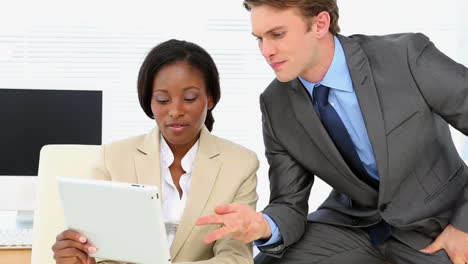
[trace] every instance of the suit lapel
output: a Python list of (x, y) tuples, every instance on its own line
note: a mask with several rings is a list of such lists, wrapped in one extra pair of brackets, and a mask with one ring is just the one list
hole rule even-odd
[(189, 195), (187, 201), (180, 223), (170, 250), (172, 258), (175, 258), (176, 256), (194, 228), (196, 219), (201, 216), (201, 214), (209, 198), (221, 165), (219, 161), (216, 158), (220, 153), (216, 143), (215, 137), (211, 135), (209, 131), (203, 126), (200, 137), (198, 152), (195, 159), (192, 172), (192, 176)]
[(291, 102), (290, 103), (297, 118), (307, 133), (314, 144), (319, 148), (322, 153), (329, 161), (340, 173), (365, 189), (373, 192), (372, 188), (357, 178), (349, 168), (336, 147), (323, 126), (313, 106), (309, 95), (298, 79), (295, 79), (289, 83), (292, 89), (286, 89), (288, 90)]
[(156, 128), (146, 135), (141, 145), (137, 148), (139, 152), (134, 158), (135, 166), (137, 175), (138, 183), (152, 185), (160, 186), (160, 170), (159, 145), (160, 135), (159, 130)]
[(376, 161), (380, 180), (380, 197), (384, 197), (385, 189), (382, 187), (387, 186), (385, 182), (387, 178), (387, 143), (382, 110), (368, 59), (358, 42), (346, 37), (338, 35), (338, 37), (343, 47), (346, 57), (348, 66), (359, 104), (365, 123)]

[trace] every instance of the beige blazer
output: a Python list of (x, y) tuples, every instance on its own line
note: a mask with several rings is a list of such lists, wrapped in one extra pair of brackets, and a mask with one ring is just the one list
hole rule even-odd
[[(206, 244), (202, 241), (206, 235), (219, 227), (218, 225), (204, 226), (195, 226), (195, 222), (199, 217), (213, 214), (214, 207), (221, 204), (236, 202), (250, 205), (255, 208), (258, 197), (256, 191), (258, 160), (255, 153), (241, 146), (213, 135), (204, 127), (201, 132), (198, 151), (195, 159), (189, 196), (181, 221), (170, 250), (171, 256), (174, 263), (186, 263), (190, 262), (226, 264), (253, 263), (252, 254), (252, 245), (243, 243), (229, 238), (220, 240), (210, 244)], [(93, 177), (107, 180), (154, 185), (160, 186), (160, 132), (156, 127), (148, 134), (127, 139), (103, 146), (101, 158), (93, 169)], [(101, 263), (110, 263), (108, 260)]]

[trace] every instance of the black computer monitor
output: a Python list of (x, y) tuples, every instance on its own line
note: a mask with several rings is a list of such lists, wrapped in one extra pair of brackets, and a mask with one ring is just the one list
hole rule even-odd
[(64, 90), (22, 89), (0, 89), (0, 175), (19, 176), (37, 175), (40, 148), (47, 144), (101, 144), (102, 140), (102, 91)]

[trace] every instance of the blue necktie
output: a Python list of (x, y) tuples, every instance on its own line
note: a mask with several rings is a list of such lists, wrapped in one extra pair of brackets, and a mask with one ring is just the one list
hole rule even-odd
[(355, 147), (347, 130), (339, 116), (331, 105), (328, 103), (329, 87), (322, 85), (318, 85), (314, 87), (313, 94), (316, 109), (320, 115), (321, 121), (338, 150), (347, 164), (356, 176), (369, 185), (378, 190), (378, 181), (369, 175), (362, 163), (356, 151)]
[[(368, 184), (378, 190), (378, 181), (369, 175), (365, 169), (357, 153), (354, 145), (348, 132), (341, 119), (332, 106), (328, 103), (329, 87), (320, 84), (314, 87), (313, 95), (315, 102), (314, 106), (319, 114), (323, 125), (343, 158), (355, 175)], [(379, 223), (365, 228), (369, 235), (371, 243), (375, 248), (389, 238), (391, 234), (391, 226), (382, 219)]]

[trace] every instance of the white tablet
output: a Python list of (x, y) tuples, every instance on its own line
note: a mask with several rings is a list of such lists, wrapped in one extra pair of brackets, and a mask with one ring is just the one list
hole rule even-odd
[(164, 263), (171, 263), (167, 238), (162, 215), (160, 196), (156, 186), (97, 180), (57, 177), (57, 181), (67, 227), (83, 234), (88, 238), (89, 242), (97, 248), (97, 252), (91, 256), (103, 259), (143, 264)]

